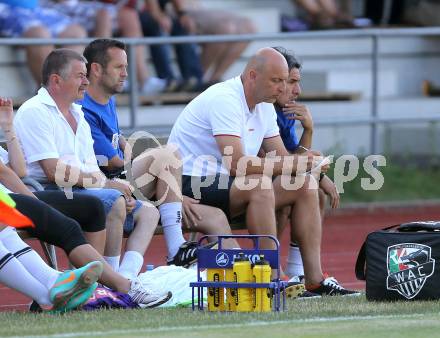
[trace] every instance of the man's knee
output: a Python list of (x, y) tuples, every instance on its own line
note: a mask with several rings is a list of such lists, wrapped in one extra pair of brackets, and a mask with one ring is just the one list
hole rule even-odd
[(250, 190), (250, 200), (256, 202), (261, 202), (266, 203), (269, 205), (275, 205), (275, 196), (273, 187), (272, 182), (270, 177), (263, 175), (250, 175), (248, 180), (259, 180), (259, 183), (254, 189)]
[(109, 213), (107, 216), (107, 219), (110, 218), (113, 220), (117, 220), (121, 222), (121, 226), (125, 220), (126, 216), (126, 204), (125, 200), (123, 196), (121, 196), (117, 198), (113, 204)]
[[(275, 205), (275, 199), (274, 190), (271, 178), (267, 176), (258, 174), (250, 175), (244, 177), (239, 177), (235, 178), (234, 182), (234, 186), (239, 192), (236, 197), (249, 202), (265, 202), (269, 205), (271, 204)], [(233, 200), (234, 196), (231, 196)]]
[(137, 215), (135, 215), (136, 226), (143, 225), (150, 227), (154, 226), (155, 229), (158, 224), (160, 219), (160, 215), (159, 210), (155, 207), (151, 205), (142, 205), (142, 207), (138, 210)]
[(240, 18), (240, 22), (237, 28), (238, 28), (238, 32), (236, 33), (243, 34), (252, 34), (257, 32), (255, 25), (251, 19), (247, 18)]
[(211, 207), (210, 209), (209, 216), (209, 222), (213, 224), (220, 229), (224, 229), (230, 231), (229, 223), (227, 218), (224, 212), (220, 209), (215, 207)]
[(77, 24), (72, 24), (68, 26), (59, 34), (60, 37), (69, 38), (83, 38), (87, 37), (87, 33), (85, 29), (81, 26)]
[(46, 27), (42, 26), (36, 26), (31, 28), (30, 28), (25, 32), (24, 32), (22, 36), (24, 37), (33, 38), (50, 38), (51, 36), (50, 32), (48, 31)]

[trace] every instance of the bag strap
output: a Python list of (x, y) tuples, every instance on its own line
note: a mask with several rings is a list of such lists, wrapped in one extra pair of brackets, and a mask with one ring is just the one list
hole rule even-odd
[(399, 226), (398, 231), (405, 232), (429, 231), (440, 231), (440, 221), (416, 221), (418, 222), (414, 222), (404, 223)]
[[(365, 240), (360, 249), (358, 255), (355, 266), (355, 274), (357, 279), (360, 280), (365, 280), (366, 278), (365, 272), (366, 250), (366, 240)], [(401, 225), (400, 224), (396, 224), (396, 225), (389, 226), (382, 229), (379, 231), (386, 231), (397, 227)]]

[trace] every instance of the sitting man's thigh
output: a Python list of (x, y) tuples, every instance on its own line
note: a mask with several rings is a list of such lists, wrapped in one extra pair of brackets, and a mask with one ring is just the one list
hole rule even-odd
[(232, 217), (235, 217), (245, 213), (248, 204), (252, 197), (257, 195), (270, 197), (273, 193), (273, 188), (272, 184), (271, 177), (258, 174), (253, 175), (249, 175), (240, 177), (236, 177), (234, 181), (230, 190), (230, 208)]
[(105, 214), (108, 215), (114, 204), (119, 197), (123, 196), (123, 194), (119, 191), (115, 189), (109, 189), (105, 188), (101, 189), (75, 189), (74, 187), (74, 192), (78, 194), (82, 194), (94, 196), (100, 199), (104, 206)]
[(294, 203), (299, 199), (309, 195), (314, 196), (318, 194), (318, 185), (315, 179), (308, 175), (306, 176), (299, 176), (295, 177), (289, 176), (277, 176), (273, 181), (273, 185), (275, 196), (276, 208), (278, 209), (287, 205), (290, 205)]
[(193, 176), (182, 176), (182, 191), (183, 195), (199, 200), (201, 204), (218, 208), (222, 210), (226, 214), (228, 218), (230, 217), (229, 202), (230, 191), (234, 177), (219, 174), (215, 176), (205, 176), (201, 177)]

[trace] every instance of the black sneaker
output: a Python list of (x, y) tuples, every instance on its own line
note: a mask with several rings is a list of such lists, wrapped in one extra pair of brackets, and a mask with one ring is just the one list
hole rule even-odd
[(324, 280), (320, 282), (320, 286), (317, 288), (310, 291), (314, 293), (323, 296), (358, 296), (361, 294), (359, 291), (349, 290), (342, 287), (337, 280), (333, 277), (328, 277), (324, 279)]
[(305, 286), (303, 280), (304, 280), (304, 276), (294, 276), (289, 280), (285, 291), (286, 295), (288, 298), (297, 299), (306, 299), (319, 298), (322, 296), (318, 294), (307, 290), (306, 291)]
[(312, 299), (321, 298), (322, 296), (316, 293), (306, 290), (303, 293), (299, 294), (297, 299), (300, 300)]
[[(167, 261), (167, 265), (172, 265), (181, 266), (187, 268), (197, 262), (197, 242), (186, 241), (179, 248), (178, 252), (176, 254), (172, 259)], [(203, 246), (204, 249), (213, 249), (219, 243), (215, 242), (211, 242)]]

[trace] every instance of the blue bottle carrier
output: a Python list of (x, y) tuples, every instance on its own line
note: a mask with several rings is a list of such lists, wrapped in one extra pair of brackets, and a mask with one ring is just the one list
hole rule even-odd
[[(197, 306), (199, 310), (203, 310), (204, 288), (212, 287), (217, 288), (268, 288), (272, 290), (273, 297), (272, 306), (272, 311), (280, 311), (281, 307), (281, 293), (282, 299), (283, 312), (286, 308), (286, 297), (284, 291), (288, 283), (280, 280), (280, 246), (279, 242), (274, 236), (266, 235), (205, 235), (198, 240), (197, 282), (191, 282), (190, 286), (192, 289), (192, 308), (194, 311), (196, 306), (195, 295), (197, 290)], [(225, 282), (203, 281), (201, 277), (201, 271), (207, 269), (232, 269), (234, 258), (240, 253), (244, 253), (253, 264), (261, 255), (264, 255), (264, 259), (269, 262), (271, 269), (277, 269), (277, 274), (276, 279), (269, 283), (247, 283)], [(253, 248), (249, 249), (223, 249), (222, 241), (229, 238), (239, 239), (241, 238), (253, 240)], [(260, 248), (260, 242), (261, 238), (269, 238), (274, 241), (277, 249), (264, 249)], [(217, 249), (208, 249), (203, 247), (203, 243), (209, 238), (215, 238), (218, 243)]]

